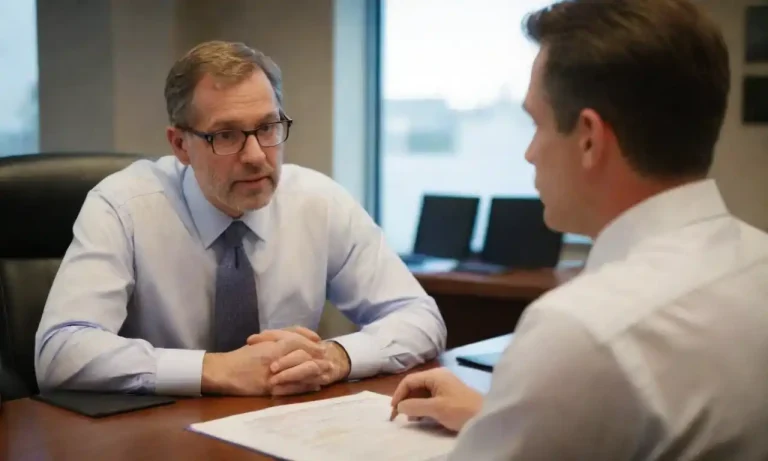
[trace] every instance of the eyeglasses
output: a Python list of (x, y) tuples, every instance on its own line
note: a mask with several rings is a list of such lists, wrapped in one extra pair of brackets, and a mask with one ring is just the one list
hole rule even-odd
[(281, 144), (287, 140), (293, 120), (289, 119), (284, 119), (279, 121), (262, 124), (253, 130), (222, 130), (214, 132), (202, 132), (186, 127), (181, 128), (205, 140), (212, 148), (214, 154), (222, 156), (232, 155), (242, 151), (250, 135), (254, 135), (259, 145), (263, 148), (274, 147)]

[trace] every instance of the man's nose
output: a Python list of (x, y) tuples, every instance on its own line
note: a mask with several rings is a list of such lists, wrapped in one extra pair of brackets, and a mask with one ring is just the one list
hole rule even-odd
[(256, 134), (248, 134), (245, 144), (240, 154), (242, 163), (261, 164), (266, 160), (266, 154), (256, 138)]
[(526, 150), (524, 156), (525, 159), (528, 163), (533, 164), (534, 157), (534, 153), (532, 148), (529, 146)]

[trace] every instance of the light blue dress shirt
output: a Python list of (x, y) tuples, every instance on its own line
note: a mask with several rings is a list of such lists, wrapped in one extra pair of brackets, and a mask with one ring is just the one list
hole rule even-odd
[[(100, 182), (88, 195), (73, 228), (74, 237), (53, 284), (36, 337), (36, 372), (40, 389), (56, 388), (147, 392), (182, 395), (200, 395), (203, 356), (211, 344), (218, 245), (216, 240), (232, 221), (204, 198), (192, 170), (170, 156), (154, 161), (142, 160)], [(445, 346), (447, 329), (433, 299), (427, 295), (401, 260), (387, 245), (381, 230), (360, 206), (341, 186), (322, 174), (294, 165), (284, 165), (280, 182), (270, 205), (241, 217), (252, 232), (243, 242), (256, 276), (261, 329), (278, 329), (298, 324), (316, 330), (327, 298), (362, 330), (334, 339), (346, 349), (351, 361), (351, 379), (383, 373), (398, 373), (435, 357)]]

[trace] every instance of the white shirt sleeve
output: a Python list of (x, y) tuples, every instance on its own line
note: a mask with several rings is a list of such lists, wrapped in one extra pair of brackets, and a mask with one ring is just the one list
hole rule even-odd
[(130, 230), (115, 208), (97, 192), (90, 192), (73, 227), (74, 238), (63, 260), (50, 292), (36, 336), (36, 373), (39, 387), (44, 390), (56, 388), (99, 391), (147, 392), (182, 395), (199, 395), (204, 351), (155, 348), (146, 340), (121, 337), (118, 333), (128, 315), (128, 304), (134, 284), (133, 249), (131, 245)]
[(329, 225), (328, 299), (348, 318), (361, 327), (361, 331), (333, 339), (346, 350), (351, 362), (350, 379), (362, 378), (382, 373), (399, 373), (432, 359), (445, 349), (447, 335), (445, 323), (434, 300), (424, 290), (396, 253), (387, 245), (382, 231), (359, 204), (338, 185), (333, 184)]
[(491, 388), (480, 413), (465, 426), (459, 436), (456, 448), (449, 459), (454, 461), (465, 460), (588, 460), (592, 461), (630, 459), (638, 452), (645, 421), (635, 392), (611, 354), (609, 348), (598, 343), (580, 324), (565, 313), (535, 303), (526, 312), (510, 346), (495, 369)]

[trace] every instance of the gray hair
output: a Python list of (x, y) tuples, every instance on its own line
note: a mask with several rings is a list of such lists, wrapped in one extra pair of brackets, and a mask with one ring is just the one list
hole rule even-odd
[(228, 83), (239, 83), (259, 70), (264, 72), (272, 86), (278, 103), (282, 108), (282, 80), (280, 68), (267, 56), (261, 52), (239, 42), (209, 41), (195, 46), (174, 64), (167, 76), (164, 91), (167, 111), (170, 123), (175, 126), (190, 127), (194, 120), (194, 116), (191, 106), (195, 87), (204, 76), (208, 75)]

